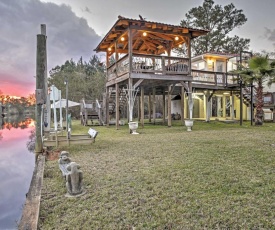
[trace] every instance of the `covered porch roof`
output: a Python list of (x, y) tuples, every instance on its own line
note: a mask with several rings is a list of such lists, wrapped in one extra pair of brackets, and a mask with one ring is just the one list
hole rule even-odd
[(128, 53), (128, 40), (128, 30), (131, 29), (132, 31), (132, 45), (133, 53), (137, 53), (150, 54), (160, 55), (164, 53), (169, 49), (169, 50), (180, 47), (185, 43), (187, 43), (187, 37), (191, 39), (195, 38), (199, 36), (204, 35), (209, 31), (200, 29), (190, 28), (150, 21), (144, 20), (140, 15), (140, 20), (127, 18), (118, 15), (118, 19), (96, 48), (95, 51), (98, 52), (107, 52), (111, 54), (115, 52), (115, 43), (117, 43), (117, 53)]

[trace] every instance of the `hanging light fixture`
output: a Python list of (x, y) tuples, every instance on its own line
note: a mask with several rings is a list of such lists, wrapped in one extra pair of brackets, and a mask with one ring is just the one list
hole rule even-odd
[(121, 41), (124, 41), (126, 39), (123, 37), (121, 37)]
[(182, 48), (182, 44), (179, 44), (178, 47), (181, 48)]
[(143, 32), (143, 36), (147, 36), (147, 32)]
[(178, 41), (179, 39), (178, 35), (177, 37), (176, 35), (175, 40)]
[(110, 47), (109, 46), (108, 51), (111, 51), (113, 49)]

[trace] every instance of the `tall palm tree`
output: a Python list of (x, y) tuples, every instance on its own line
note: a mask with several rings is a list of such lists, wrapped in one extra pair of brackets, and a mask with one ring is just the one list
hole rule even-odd
[(254, 56), (249, 60), (248, 67), (246, 68), (242, 68), (239, 73), (244, 83), (250, 83), (248, 84), (256, 83), (255, 87), (256, 93), (256, 106), (255, 121), (255, 125), (261, 125), (263, 124), (264, 116), (263, 105), (264, 107), (263, 92), (263, 83), (267, 80), (269, 85), (270, 85), (275, 82), (275, 64), (274, 62), (270, 63), (268, 56)]

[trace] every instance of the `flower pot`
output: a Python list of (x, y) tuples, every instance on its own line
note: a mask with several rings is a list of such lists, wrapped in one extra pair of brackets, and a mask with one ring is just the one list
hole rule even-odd
[(187, 127), (187, 131), (192, 131), (193, 121), (194, 120), (185, 120), (185, 126)]
[(138, 122), (131, 122), (127, 123), (129, 124), (130, 133), (135, 134), (140, 134), (136, 132), (136, 131), (138, 127)]

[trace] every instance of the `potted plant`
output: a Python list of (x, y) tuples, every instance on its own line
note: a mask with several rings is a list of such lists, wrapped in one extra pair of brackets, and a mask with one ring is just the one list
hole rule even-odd
[(138, 122), (131, 121), (127, 124), (129, 124), (130, 133), (133, 134), (140, 134), (136, 132), (136, 131), (138, 127)]

